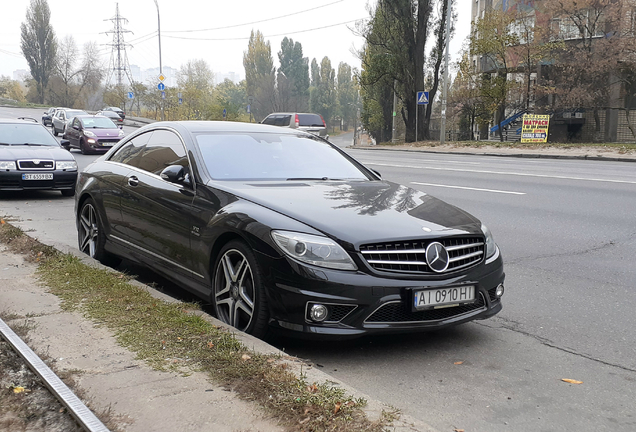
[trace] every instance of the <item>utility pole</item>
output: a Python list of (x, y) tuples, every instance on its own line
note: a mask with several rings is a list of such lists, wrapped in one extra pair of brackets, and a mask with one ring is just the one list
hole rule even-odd
[(397, 139), (396, 134), (396, 114), (397, 100), (396, 89), (397, 85), (397, 81), (395, 78), (394, 83), (394, 90), (392, 118), (392, 138), (390, 142), (395, 143)]
[[(157, 0), (154, 0), (157, 9), (158, 21), (158, 33), (159, 53), (159, 57), (160, 75), (163, 76), (162, 66), (161, 47), (160, 23), (160, 16), (158, 2)], [(165, 119), (164, 104), (163, 99), (161, 99), (161, 120), (164, 121)]]
[(440, 144), (443, 145), (445, 144), (446, 123), (446, 113), (448, 89), (449, 52), (450, 33), (451, 7), (452, 0), (448, 0), (446, 15), (446, 33), (445, 62), (444, 79), (442, 99), (441, 119), (440, 138)]

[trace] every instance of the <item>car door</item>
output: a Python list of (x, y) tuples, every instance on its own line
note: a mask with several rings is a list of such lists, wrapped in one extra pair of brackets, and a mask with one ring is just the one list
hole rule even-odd
[(72, 123), (72, 127), (66, 132), (66, 139), (68, 139), (70, 143), (71, 147), (75, 147), (79, 148), (79, 142), (82, 125), (79, 119), (75, 118)]
[(160, 173), (169, 165), (183, 165), (189, 172), (190, 166), (185, 147), (179, 135), (172, 130), (160, 129), (154, 131), (144, 148), (136, 168), (130, 172), (124, 185), (121, 203), (122, 217), (129, 242), (136, 248), (139, 260), (160, 271), (176, 276), (192, 277), (192, 267), (190, 245), (191, 215), (194, 192), (192, 188), (179, 184), (168, 182), (160, 177)]

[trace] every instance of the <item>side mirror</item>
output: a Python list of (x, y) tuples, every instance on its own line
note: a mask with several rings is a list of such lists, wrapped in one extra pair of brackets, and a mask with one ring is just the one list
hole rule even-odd
[(70, 141), (66, 139), (62, 139), (60, 142), (60, 145), (67, 150), (70, 150)]
[(160, 173), (160, 177), (164, 180), (173, 183), (188, 185), (190, 185), (189, 177), (189, 173), (187, 172), (186, 168), (180, 165), (172, 165), (167, 167)]
[(73, 125), (72, 128), (76, 130), (79, 130), (79, 126), (77, 125)]

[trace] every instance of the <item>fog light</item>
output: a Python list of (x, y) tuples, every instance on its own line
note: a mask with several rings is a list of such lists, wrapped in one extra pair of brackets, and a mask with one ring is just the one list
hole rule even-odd
[(325, 321), (326, 317), (327, 319), (328, 310), (326, 306), (319, 304), (315, 304), (311, 306), (310, 313), (310, 317), (313, 321), (320, 322)]
[(88, 139), (88, 141), (87, 139), (88, 143), (94, 144), (96, 141), (93, 139)]
[(504, 286), (503, 284), (499, 284), (496, 289), (495, 294), (497, 298), (499, 298), (503, 296), (504, 292)]

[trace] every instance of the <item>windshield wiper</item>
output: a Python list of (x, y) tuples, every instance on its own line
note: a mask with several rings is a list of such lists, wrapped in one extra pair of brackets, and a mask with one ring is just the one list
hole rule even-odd
[(19, 145), (34, 146), (44, 146), (44, 144), (30, 143), (23, 143), (19, 144), (15, 144), (15, 145)]
[(337, 179), (326, 177), (298, 177), (296, 178), (288, 178), (285, 180), (290, 181), (328, 181), (326, 180), (337, 181), (342, 179)]

